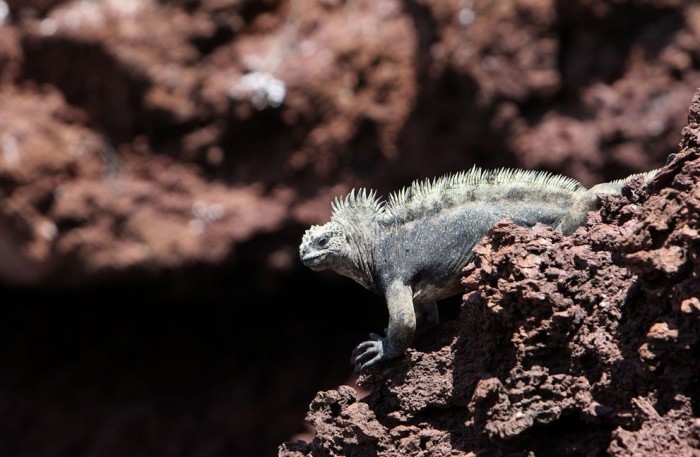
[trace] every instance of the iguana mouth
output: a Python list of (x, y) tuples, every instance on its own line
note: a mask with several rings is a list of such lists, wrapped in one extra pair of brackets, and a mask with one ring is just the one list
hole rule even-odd
[(304, 265), (308, 267), (311, 267), (318, 264), (326, 255), (326, 253), (316, 253), (318, 254), (309, 255), (302, 257), (301, 260)]

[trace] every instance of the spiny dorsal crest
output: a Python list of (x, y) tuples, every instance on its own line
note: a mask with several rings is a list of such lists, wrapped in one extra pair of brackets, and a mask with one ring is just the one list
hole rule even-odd
[(432, 179), (416, 180), (409, 186), (390, 194), (387, 202), (377, 198), (376, 191), (365, 189), (353, 190), (343, 198), (337, 197), (332, 204), (332, 219), (351, 219), (357, 216), (381, 217), (382, 223), (397, 223), (410, 221), (441, 209), (453, 207), (466, 202), (477, 202), (496, 199), (505, 195), (516, 186), (525, 187), (534, 191), (561, 192), (568, 193), (585, 191), (584, 187), (576, 180), (565, 176), (552, 174), (548, 172), (513, 169), (484, 170), (475, 166), (469, 170), (446, 175)]
[(369, 190), (364, 187), (356, 191), (355, 188), (343, 198), (339, 197), (335, 198), (331, 205), (333, 219), (340, 218), (346, 218), (363, 214), (368, 214), (377, 215), (383, 213), (384, 202), (377, 198), (375, 190)]
[(611, 184), (625, 184), (636, 178), (641, 177), (643, 178), (644, 184), (647, 184), (659, 173), (660, 169), (656, 169), (647, 172), (643, 172), (630, 175), (625, 178), (619, 179), (611, 182)]
[(447, 175), (431, 180), (427, 179), (414, 181), (411, 185), (391, 194), (388, 203), (382, 210), (388, 218), (385, 222), (406, 222), (425, 215), (429, 211), (438, 211), (443, 208), (453, 207), (465, 202), (499, 198), (499, 194), (505, 195), (514, 186), (525, 186), (534, 190), (558, 190), (564, 192), (581, 192), (586, 189), (577, 181), (565, 176), (552, 174), (548, 172), (511, 169), (485, 170), (475, 166), (470, 170)]

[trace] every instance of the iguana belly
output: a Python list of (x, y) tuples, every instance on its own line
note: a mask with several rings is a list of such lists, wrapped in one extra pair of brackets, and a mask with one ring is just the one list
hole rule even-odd
[(441, 300), (457, 294), (462, 290), (460, 284), (460, 275), (456, 275), (448, 281), (438, 284), (427, 282), (420, 282), (413, 287), (413, 299), (414, 303), (426, 303)]

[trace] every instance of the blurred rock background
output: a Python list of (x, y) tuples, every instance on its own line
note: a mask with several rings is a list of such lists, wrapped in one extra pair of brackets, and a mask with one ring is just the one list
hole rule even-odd
[(356, 342), (385, 324), (383, 303), (347, 279), (306, 271), (297, 260), (297, 245), (306, 226), (328, 219), (331, 199), (361, 185), (386, 193), (417, 179), (472, 167), (519, 167), (565, 173), (588, 185), (657, 167), (677, 148), (691, 98), (700, 83), (700, 5), (679, 0), (554, 1), (398, 0), (0, 0), (0, 284), (0, 456), (275, 455), (278, 443), (305, 431), (302, 418), (315, 392), (350, 380), (349, 353)]

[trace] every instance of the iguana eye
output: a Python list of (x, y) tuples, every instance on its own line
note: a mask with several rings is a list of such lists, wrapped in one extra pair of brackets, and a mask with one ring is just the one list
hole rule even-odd
[(318, 245), (321, 247), (325, 247), (328, 243), (328, 238), (324, 236), (318, 239)]

